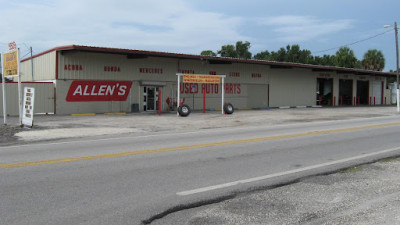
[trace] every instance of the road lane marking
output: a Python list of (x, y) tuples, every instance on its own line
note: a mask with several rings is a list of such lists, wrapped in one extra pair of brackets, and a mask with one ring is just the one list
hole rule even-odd
[(330, 166), (337, 164), (349, 162), (354, 160), (361, 159), (369, 157), (396, 151), (400, 151), (400, 148), (396, 147), (398, 148), (393, 148), (384, 150), (377, 152), (370, 153), (357, 156), (343, 159), (329, 162), (315, 165), (301, 168), (282, 172), (256, 177), (226, 183), (222, 184), (205, 187), (176, 193), (176, 195), (180, 196), (184, 196), (196, 194), (230, 187), (242, 184), (252, 183), (269, 179), (297, 173), (306, 171), (325, 167)]
[(282, 135), (262, 137), (258, 138), (243, 139), (227, 141), (216, 142), (200, 144), (180, 146), (160, 148), (151, 149), (143, 150), (138, 150), (123, 152), (104, 154), (75, 157), (62, 158), (46, 160), (36, 161), (21, 162), (4, 164), (0, 164), (0, 168), (8, 168), (23, 167), (39, 165), (51, 164), (80, 161), (97, 159), (101, 159), (119, 157), (137, 155), (153, 153), (157, 153), (184, 150), (201, 148), (222, 146), (238, 144), (264, 141), (280, 139), (315, 135), (324, 134), (336, 133), (348, 131), (368, 129), (375, 128), (391, 126), (400, 125), (400, 122), (395, 122), (393, 123), (388, 123), (372, 125), (336, 129), (298, 133)]

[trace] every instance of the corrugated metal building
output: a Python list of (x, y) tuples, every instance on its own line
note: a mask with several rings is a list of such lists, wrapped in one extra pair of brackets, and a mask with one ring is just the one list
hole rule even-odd
[[(197, 74), (226, 75), (224, 88), (226, 101), (232, 103), (235, 108), (259, 108), (289, 106), (310, 106), (318, 104), (336, 106), (340, 105), (377, 104), (390, 104), (390, 90), (386, 88), (387, 84), (386, 78), (395, 74), (389, 73), (355, 69), (288, 63), (216, 57), (148, 51), (71, 45), (51, 49), (21, 62), (22, 81), (55, 81), (56, 87), (55, 100), (55, 113), (60, 114), (83, 113), (125, 112), (138, 111), (157, 111), (158, 104), (157, 99), (159, 89), (162, 93), (161, 106), (163, 111), (171, 110), (167, 102), (171, 102), (177, 95), (177, 78), (176, 73)], [(206, 90), (207, 100), (207, 109), (221, 109), (220, 102), (222, 89), (221, 84), (181, 84), (181, 96), (192, 109), (202, 109), (202, 91)], [(34, 71), (32, 75), (32, 62)]]

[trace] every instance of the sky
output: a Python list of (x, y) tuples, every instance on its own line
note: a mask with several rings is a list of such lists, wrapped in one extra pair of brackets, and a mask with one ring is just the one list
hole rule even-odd
[[(218, 51), (222, 45), (234, 44), (238, 41), (250, 41), (253, 55), (265, 50), (276, 51), (288, 45), (298, 44), (301, 48), (310, 50), (314, 55), (335, 54), (339, 47), (349, 44), (358, 59), (362, 59), (365, 52), (371, 49), (377, 49), (383, 52), (386, 60), (385, 71), (395, 70), (396, 63), (394, 21), (400, 22), (400, 0), (245, 0), (93, 0), (0, 0), (0, 52), (8, 52), (8, 43), (15, 41), (20, 49), (23, 59), (30, 54), (29, 47), (36, 54), (55, 47), (74, 44), (81, 45), (192, 54), (199, 54), (203, 50)], [(384, 25), (392, 26), (384, 29)]]

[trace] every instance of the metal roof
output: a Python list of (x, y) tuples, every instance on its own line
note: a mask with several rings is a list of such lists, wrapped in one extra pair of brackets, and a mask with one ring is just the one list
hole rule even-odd
[[(153, 57), (160, 57), (184, 59), (201, 60), (206, 60), (213, 64), (219, 64), (242, 63), (249, 64), (268, 65), (274, 68), (302, 68), (311, 69), (315, 71), (327, 72), (334, 71), (338, 73), (349, 73), (359, 75), (368, 75), (391, 76), (395, 76), (395, 73), (367, 70), (362, 69), (346, 68), (341, 67), (317, 65), (294, 63), (286, 62), (266, 61), (262, 60), (246, 59), (222, 57), (205, 56), (199, 55), (175, 53), (153, 51), (137, 50), (116, 48), (102, 47), (87, 46), (77, 45), (68, 45), (53, 48), (33, 56), (34, 58), (54, 51), (61, 52), (75, 51), (90, 52), (104, 53), (111, 54), (119, 54), (126, 55), (131, 58), (140, 58), (152, 56)], [(29, 60), (31, 58), (25, 58), (21, 62)]]

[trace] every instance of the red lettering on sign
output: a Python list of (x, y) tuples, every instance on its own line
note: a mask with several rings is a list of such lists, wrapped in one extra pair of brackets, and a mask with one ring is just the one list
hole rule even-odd
[[(180, 93), (183, 94), (196, 94), (203, 93), (205, 90), (206, 94), (219, 94), (219, 84), (213, 84), (205, 83), (201, 84), (201, 93), (199, 89), (199, 84), (195, 83), (181, 83), (180, 86)], [(237, 83), (227, 83), (224, 85), (225, 93), (227, 94), (231, 94), (240, 95), (241, 93), (241, 85)]]
[(217, 72), (215, 71), (210, 71), (209, 74), (212, 75), (217, 75)]
[(12, 42), (8, 44), (10, 52), (12, 50), (16, 50), (17, 48), (15, 41)]
[(83, 66), (81, 65), (69, 64), (65, 64), (64, 66), (64, 70), (80, 71), (84, 70), (83, 69)]
[(253, 78), (260, 78), (263, 76), (259, 73), (252, 73), (251, 76)]
[(229, 72), (229, 76), (232, 77), (240, 77), (240, 73), (238, 72)]
[(69, 102), (79, 102), (102, 101), (126, 101), (127, 97), (129, 94), (132, 83), (131, 81), (73, 81), (71, 85), (67, 94), (66, 101)]
[(107, 72), (120, 72), (120, 67), (118, 66), (104, 66), (104, 71)]
[(163, 74), (163, 69), (159, 68), (139, 68), (139, 72), (141, 73), (145, 73), (158, 74)]
[(186, 70), (182, 69), (184, 70), (180, 69), (179, 68), (178, 73), (187, 74), (195, 74), (195, 71), (193, 70)]

